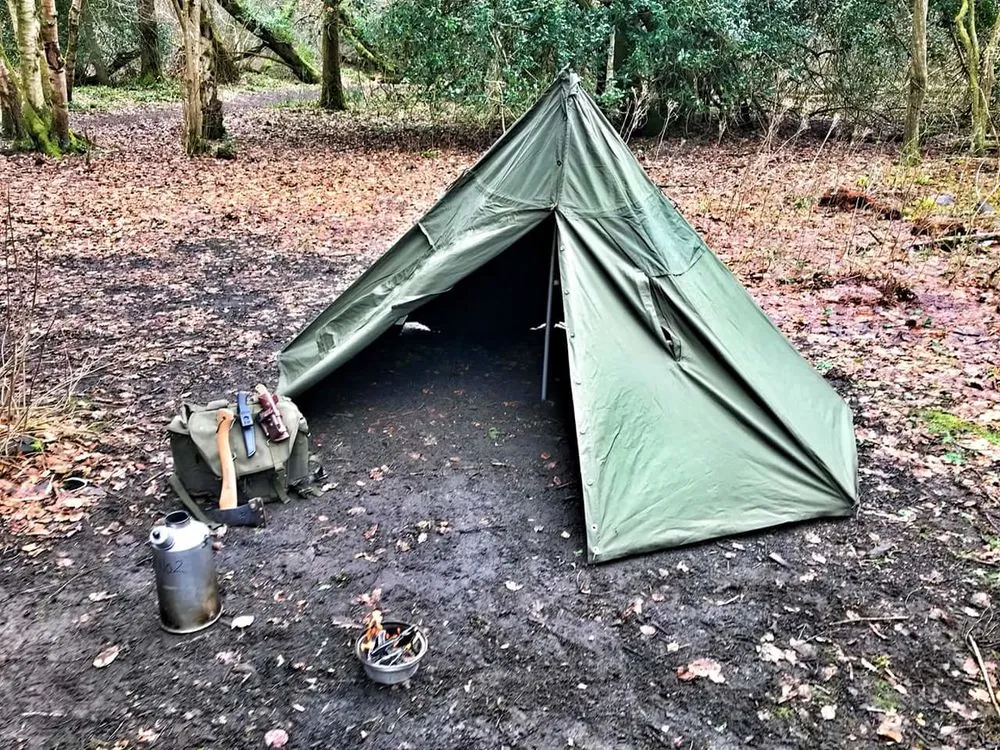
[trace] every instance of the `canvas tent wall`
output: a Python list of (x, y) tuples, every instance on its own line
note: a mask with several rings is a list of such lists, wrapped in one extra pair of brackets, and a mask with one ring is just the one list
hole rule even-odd
[(572, 73), (564, 73), (539, 100), (396, 244), (289, 344), (280, 355), (280, 391), (293, 395), (318, 383), (404, 316), (430, 303), (546, 221), (553, 223), (567, 342), (590, 561), (598, 561), (809, 518), (850, 515), (857, 500), (856, 446), (849, 409), (828, 384), (806, 363), (648, 177)]

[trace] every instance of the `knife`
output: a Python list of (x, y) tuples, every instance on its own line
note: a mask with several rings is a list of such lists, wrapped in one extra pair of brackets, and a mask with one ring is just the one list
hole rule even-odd
[(251, 457), (256, 453), (255, 432), (254, 422), (249, 402), (249, 393), (245, 391), (239, 391), (237, 394), (237, 415), (241, 426), (247, 457)]

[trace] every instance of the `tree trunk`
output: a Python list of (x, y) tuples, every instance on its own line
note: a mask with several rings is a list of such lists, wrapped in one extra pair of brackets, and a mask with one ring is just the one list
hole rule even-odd
[[(77, 66), (85, 71), (88, 62), (94, 69), (94, 76), (85, 78), (88, 84), (108, 85), (110, 80), (105, 59), (105, 53), (95, 32), (92, 16), (89, 6), (85, 6), (81, 17), (80, 34), (83, 41), (83, 46), (88, 52), (87, 61), (83, 66)], [(74, 80), (76, 83), (76, 71), (74, 71)]]
[(83, 10), (84, 0), (72, 0), (68, 14), (66, 61), (66, 76), (67, 100), (72, 102), (72, 95), (75, 79), (80, 23)]
[(17, 41), (22, 94), (26, 101), (36, 112), (43, 113), (48, 110), (42, 78), (41, 56), (38, 42), (40, 38), (40, 27), (33, 0), (15, 0), (17, 13)]
[(22, 142), (27, 138), (28, 134), (22, 109), (20, 96), (14, 74), (9, 65), (5, 51), (0, 48), (0, 121), (2, 121), (2, 133), (16, 142)]
[(212, 27), (204, 11), (203, 0), (173, 0), (181, 31), (184, 62), (183, 86), (183, 129), (182, 138), (186, 153), (191, 156), (205, 153), (210, 150), (210, 141), (224, 137), (222, 104), (218, 98), (214, 61)]
[(159, 82), (163, 79), (163, 69), (161, 51), (159, 45), (159, 33), (155, 7), (155, 0), (138, 0), (138, 29), (140, 56), (140, 72), (139, 81), (143, 86)]
[(40, 0), (41, 18), (41, 30), (44, 55), (48, 71), (51, 96), (52, 127), (62, 149), (67, 149), (71, 144), (71, 136), (69, 125), (67, 86), (65, 64), (59, 47), (57, 17), (55, 0)]
[(256, 36), (290, 68), (292, 72), (300, 81), (311, 84), (319, 82), (320, 78), (314, 67), (301, 57), (291, 40), (269, 27), (264, 23), (253, 16), (251, 12), (237, 0), (219, 0), (219, 5), (224, 9), (239, 23)]
[(177, 13), (182, 36), (182, 47), (184, 63), (183, 81), (184, 85), (182, 110), (183, 116), (183, 131), (182, 138), (186, 153), (190, 156), (201, 154), (208, 150), (203, 134), (203, 119), (201, 89), (201, 74), (199, 66), (202, 42), (200, 31), (202, 5), (200, 0), (175, 0)]
[(373, 50), (371, 44), (361, 33), (356, 23), (349, 13), (343, 2), (338, 4), (338, 17), (339, 23), (338, 32), (339, 36), (345, 39), (354, 49), (360, 59), (362, 66), (366, 66), (375, 71), (390, 77), (395, 77), (395, 72), (392, 65)]
[(974, 0), (962, 0), (960, 8), (954, 20), (956, 34), (964, 51), (965, 63), (971, 107), (971, 151), (977, 155), (985, 152), (986, 137), (990, 122), (990, 109), (993, 90), (996, 80), (995, 65), (1000, 39), (1000, 17), (994, 20), (985, 49), (980, 47), (977, 25), (976, 8)]
[(321, 34), (322, 72), (322, 83), (320, 99), (320, 106), (329, 110), (343, 110), (347, 109), (341, 73), (341, 61), (339, 35), (339, 0), (326, 0), (323, 6), (323, 18)]
[(60, 139), (55, 132), (49, 96), (51, 88), (47, 76), (43, 76), (43, 69), (40, 25), (34, 0), (12, 0), (16, 19), (15, 24), (19, 57), (19, 99), (23, 124), (26, 137), (25, 144), (31, 148), (52, 156), (61, 155)]
[(971, 151), (980, 155), (985, 149), (986, 115), (983, 106), (983, 94), (980, 82), (980, 73), (981, 57), (978, 36), (976, 28), (976, 16), (975, 3), (968, 0), (963, 0), (955, 20), (956, 32), (965, 52), (968, 89), (971, 107)]
[(913, 163), (920, 160), (920, 126), (921, 114), (926, 91), (928, 74), (927, 65), (927, 30), (928, 0), (914, 0), (913, 5), (909, 76), (909, 92), (905, 122), (902, 155), (904, 161)]
[[(19, 14), (17, 0), (6, 0), (9, 16), (11, 20), (14, 37), (15, 41), (17, 39), (18, 31), (18, 16)], [(9, 57), (8, 60), (8, 67), (11, 71), (13, 69), (9, 62)]]
[(201, 79), (200, 95), (201, 95), (203, 137), (210, 141), (222, 139), (225, 135), (222, 103), (218, 96), (218, 69), (216, 51), (221, 46), (214, 29), (206, 0), (202, 0), (202, 8), (200, 32), (201, 38), (201, 58), (199, 64)]

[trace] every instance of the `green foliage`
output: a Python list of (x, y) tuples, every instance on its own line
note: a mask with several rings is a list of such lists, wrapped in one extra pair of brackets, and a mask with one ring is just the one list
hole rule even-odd
[(415, 84), (426, 98), (455, 101), (520, 113), (563, 65), (572, 64), (583, 70), (602, 56), (606, 34), (605, 11), (586, 11), (577, 4), (563, 0), (473, 0), (464, 4), (443, 0), (396, 0), (383, 13), (375, 12), (362, 19), (363, 33), (383, 55), (397, 62), (403, 83)]
[(885, 711), (897, 711), (900, 705), (899, 700), (899, 695), (895, 690), (890, 682), (880, 677), (876, 677), (873, 683), (873, 691), (872, 702), (876, 707)]
[(179, 101), (181, 96), (179, 82), (174, 79), (146, 86), (139, 85), (109, 86), (80, 86), (75, 88), (70, 106), (70, 111), (91, 112), (105, 112), (131, 108), (136, 106)]
[[(724, 121), (761, 119), (817, 100), (829, 110), (857, 115), (871, 110), (879, 92), (900, 87), (905, 64), (908, 19), (894, 0), (772, 0), (768, 4), (747, 0), (696, 0), (679, 4), (670, 0), (617, 0), (608, 4), (594, 0), (476, 0), (460, 3), (450, 0), (393, 0), (385, 5), (372, 4), (361, 18), (365, 34), (423, 96), (519, 113), (566, 63), (581, 72), (608, 111), (614, 113), (627, 107), (657, 110), (678, 117)], [(612, 75), (607, 77), (610, 56)]]
[(919, 416), (925, 424), (929, 432), (940, 437), (946, 442), (953, 442), (956, 437), (963, 435), (971, 435), (982, 438), (995, 445), (1000, 445), (1000, 431), (991, 430), (979, 424), (962, 419), (946, 411), (938, 409), (928, 409), (920, 412)]

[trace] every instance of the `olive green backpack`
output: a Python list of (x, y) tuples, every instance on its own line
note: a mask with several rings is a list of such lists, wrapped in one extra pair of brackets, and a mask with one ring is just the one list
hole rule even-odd
[[(303, 493), (310, 481), (308, 424), (296, 405), (286, 397), (281, 397), (277, 403), (290, 437), (280, 442), (270, 442), (257, 419), (262, 407), (253, 398), (250, 402), (256, 448), (254, 455), (248, 457), (243, 434), (238, 418), (230, 429), (229, 441), (236, 469), (238, 494), (241, 503), (252, 498), (262, 498), (266, 501), (289, 501), (289, 489)], [(226, 400), (216, 400), (204, 406), (185, 403), (167, 427), (174, 468), (170, 483), (184, 501), (183, 491), (193, 497), (210, 498), (210, 503), (217, 501), (221, 490), (221, 464), (216, 440), (218, 423), (217, 414), (219, 409), (226, 408), (236, 413), (236, 405)]]

